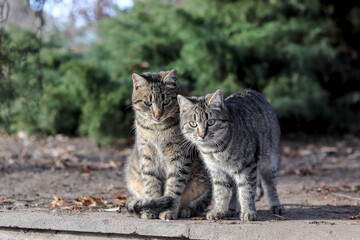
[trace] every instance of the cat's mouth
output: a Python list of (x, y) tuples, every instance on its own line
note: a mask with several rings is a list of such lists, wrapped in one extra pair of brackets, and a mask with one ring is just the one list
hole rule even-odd
[(163, 115), (159, 118), (154, 117), (151, 119), (153, 123), (158, 124), (162, 123), (173, 115), (169, 114), (165, 114)]
[(163, 115), (163, 116), (160, 117), (162, 118), (152, 118), (152, 122), (156, 124), (159, 124), (163, 122), (167, 119), (167, 115)]
[(206, 143), (209, 139), (209, 137), (205, 136), (204, 138), (200, 138), (200, 137), (197, 138), (197, 142), (201, 144), (204, 143)]
[(154, 118), (153, 120), (152, 118), (152, 122), (156, 124), (158, 124), (162, 123), (163, 119), (162, 118), (158, 119)]

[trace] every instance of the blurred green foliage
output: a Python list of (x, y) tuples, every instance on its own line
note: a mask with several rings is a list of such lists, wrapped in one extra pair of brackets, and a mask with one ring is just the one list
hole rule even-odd
[[(358, 16), (360, 7), (337, 4), (331, 1), (309, 0), (261, 0), (251, 1), (183, 0), (178, 4), (167, 4), (155, 0), (137, 1), (131, 9), (117, 11), (116, 16), (103, 19), (96, 23), (98, 40), (92, 43), (86, 52), (74, 53), (61, 33), (49, 37), (40, 47), (36, 36), (25, 30), (8, 28), (5, 41), (7, 51), (1, 53), (1, 66), (11, 66), (9, 77), (3, 76), (0, 85), (0, 124), (13, 131), (24, 129), (33, 133), (53, 134), (60, 133), (71, 135), (89, 135), (96, 141), (105, 143), (114, 138), (125, 137), (130, 134), (132, 125), (131, 94), (131, 72), (138, 72), (166, 70), (177, 67), (180, 83), (186, 95), (200, 95), (222, 88), (225, 95), (247, 88), (255, 89), (265, 94), (278, 114), (283, 132), (303, 131), (312, 132), (346, 132), (359, 133), (360, 80), (359, 47), (353, 38), (360, 39), (360, 26)], [(36, 52), (41, 60), (41, 87), (39, 83)], [(28, 49), (25, 54), (10, 49)], [(352, 28), (341, 28), (346, 24)]]

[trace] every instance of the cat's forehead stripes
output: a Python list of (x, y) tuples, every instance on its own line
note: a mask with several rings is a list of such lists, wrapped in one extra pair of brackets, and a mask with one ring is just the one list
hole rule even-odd
[(208, 108), (206, 106), (205, 101), (200, 101), (195, 105), (194, 109), (193, 120), (197, 122), (204, 122), (209, 119), (212, 115)]
[(169, 89), (167, 85), (160, 82), (151, 82), (148, 91), (148, 96), (150, 101), (153, 102), (158, 102), (163, 101), (167, 99), (169, 100), (172, 99), (176, 99), (176, 97), (179, 91), (178, 89)]
[(156, 102), (164, 100), (164, 96), (162, 86), (160, 82), (154, 82), (150, 84), (150, 88), (149, 95), (151, 101)]

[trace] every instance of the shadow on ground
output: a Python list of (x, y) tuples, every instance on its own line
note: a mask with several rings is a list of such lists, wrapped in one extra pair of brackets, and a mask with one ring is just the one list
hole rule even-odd
[(360, 210), (360, 206), (341, 205), (337, 206), (331, 205), (312, 205), (290, 204), (284, 204), (285, 209), (285, 213), (283, 215), (279, 216), (271, 214), (269, 211), (263, 210), (258, 211), (258, 221), (281, 220), (347, 220), (351, 219), (355, 217), (359, 218)]

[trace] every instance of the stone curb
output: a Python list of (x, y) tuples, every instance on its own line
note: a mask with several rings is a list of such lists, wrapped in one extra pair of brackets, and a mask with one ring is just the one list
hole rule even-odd
[(99, 236), (109, 234), (112, 236), (135, 238), (142, 238), (146, 237), (155, 238), (159, 238), (208, 239), (314, 239), (360, 239), (360, 225), (358, 221), (296, 221), (292, 220), (286, 221), (273, 221), (245, 223), (240, 221), (220, 221), (216, 222), (188, 220), (165, 221), (157, 220), (144, 220), (124, 214), (99, 212), (74, 214), (70, 213), (36, 212), (0, 212), (0, 239), (3, 239), (10, 235), (8, 231), (21, 230), (32, 231), (40, 231), (39, 234), (53, 231), (58, 232), (77, 235), (79, 240), (82, 233), (87, 236), (93, 234)]

